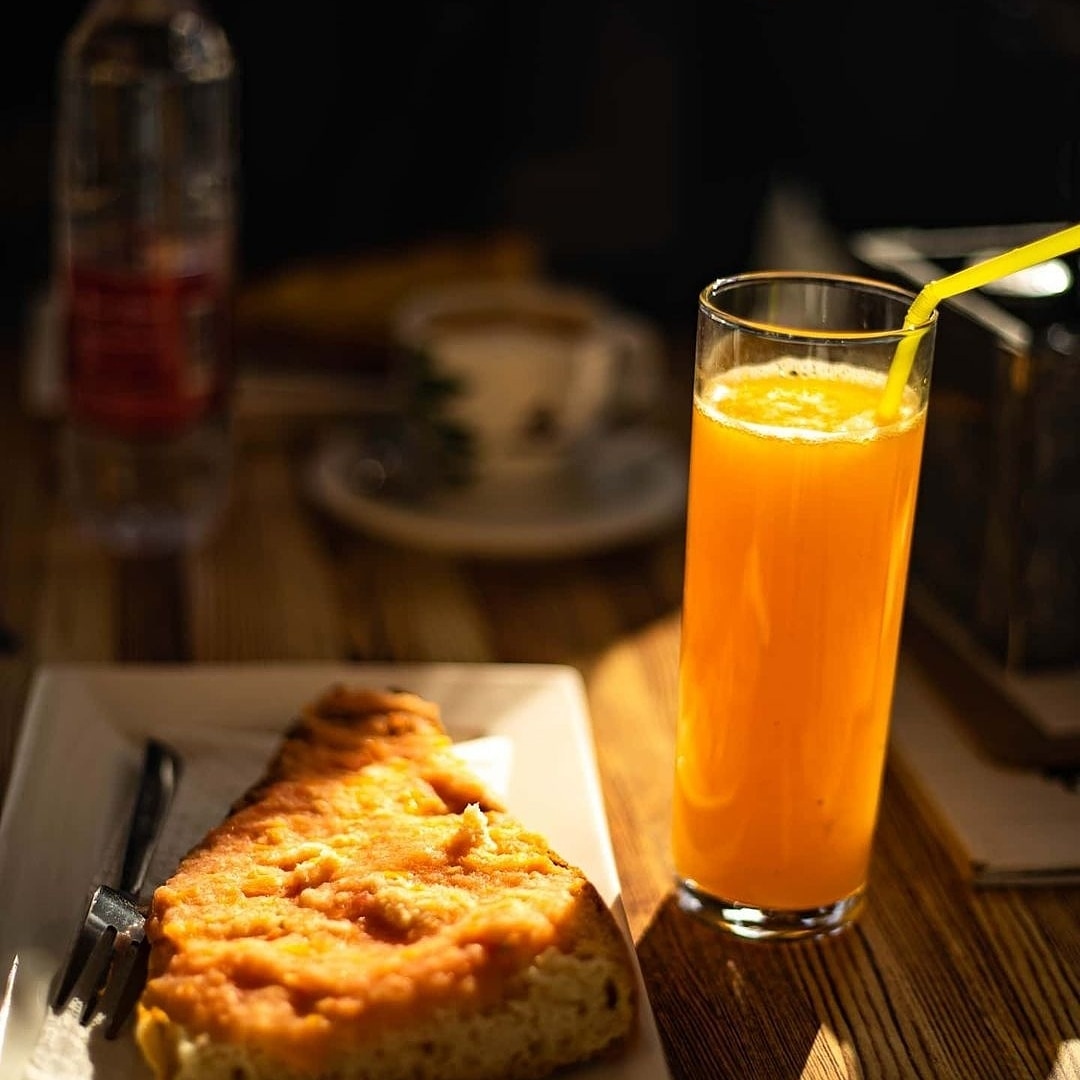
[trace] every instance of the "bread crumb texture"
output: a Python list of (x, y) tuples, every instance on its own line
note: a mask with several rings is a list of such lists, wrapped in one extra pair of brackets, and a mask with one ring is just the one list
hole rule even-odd
[(303, 711), (261, 782), (243, 797), (155, 892), (146, 931), (152, 945), (149, 976), (138, 1010), (135, 1038), (159, 1080), (405, 1080), (525, 1080), (546, 1076), (562, 1065), (624, 1050), (635, 1026), (636, 986), (625, 939), (591, 882), (509, 814), (458, 759), (434, 704), (414, 695), (335, 686)]

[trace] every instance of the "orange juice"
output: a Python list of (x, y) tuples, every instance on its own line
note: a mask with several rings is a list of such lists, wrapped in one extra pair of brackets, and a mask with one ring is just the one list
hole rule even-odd
[(924, 428), (925, 407), (909, 401), (887, 429), (874, 425), (884, 377), (848, 365), (786, 360), (728, 371), (698, 389), (693, 418), (680, 672), (673, 848), (677, 874), (715, 897), (756, 908), (794, 910), (823, 907), (859, 891), (865, 883), (885, 752)]

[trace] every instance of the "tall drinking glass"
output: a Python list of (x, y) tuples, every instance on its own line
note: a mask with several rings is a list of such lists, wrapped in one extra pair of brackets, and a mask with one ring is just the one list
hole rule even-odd
[[(886, 284), (840, 274), (761, 272), (717, 280), (699, 298), (682, 626), (672, 841), (679, 905), (743, 937), (784, 939), (828, 934), (849, 925), (862, 907), (882, 782), (936, 329), (936, 312), (917, 327), (903, 327), (914, 294)], [(899, 344), (907, 339), (915, 355), (898, 407), (882, 412), (886, 375)]]

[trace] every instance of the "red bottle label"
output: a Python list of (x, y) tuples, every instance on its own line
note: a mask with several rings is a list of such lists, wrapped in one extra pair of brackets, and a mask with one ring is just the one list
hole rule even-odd
[(183, 430), (222, 404), (230, 373), (230, 334), (227, 283), (212, 274), (146, 275), (75, 266), (70, 273), (68, 299), (68, 407), (72, 417), (126, 436), (169, 435)]

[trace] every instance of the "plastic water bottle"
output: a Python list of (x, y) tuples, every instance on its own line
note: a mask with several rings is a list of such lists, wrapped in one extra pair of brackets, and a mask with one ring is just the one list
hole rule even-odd
[(229, 406), (233, 373), (232, 317), (237, 235), (238, 152), (235, 61), (225, 32), (196, 0), (93, 0), (68, 36), (60, 59), (54, 171), (54, 288), (61, 312), (66, 374), (66, 403), (60, 454), (65, 492), (75, 517), (85, 530), (116, 552), (142, 554), (171, 552), (201, 542), (218, 522), (228, 502), (232, 455)]

